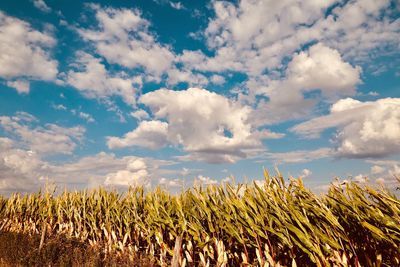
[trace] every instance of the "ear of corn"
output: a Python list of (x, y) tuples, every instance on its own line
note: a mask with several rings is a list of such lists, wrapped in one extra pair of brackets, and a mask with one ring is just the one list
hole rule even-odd
[(44, 223), (47, 235), (62, 234), (80, 239), (94, 245), (101, 244), (106, 251), (117, 253), (121, 251), (142, 252), (155, 258), (160, 265), (168, 265), (173, 256), (175, 240), (182, 237), (179, 263), (190, 266), (236, 266), (240, 265), (277, 266), (400, 266), (400, 201), (394, 193), (386, 189), (350, 183), (343, 187), (332, 185), (327, 195), (317, 196), (305, 187), (301, 179), (291, 179), (287, 183), (279, 173), (274, 177), (265, 170), (265, 183), (261, 186), (255, 183), (244, 185), (227, 184), (219, 186), (197, 187), (174, 196), (158, 188), (147, 193), (142, 187), (131, 188), (123, 194), (101, 188), (91, 191), (54, 193), (46, 191), (28, 195), (14, 194), (8, 198), (0, 197), (0, 231), (11, 231), (32, 234), (40, 234)]

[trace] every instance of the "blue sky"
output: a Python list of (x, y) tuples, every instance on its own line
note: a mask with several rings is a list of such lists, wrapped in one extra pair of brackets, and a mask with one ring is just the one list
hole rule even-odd
[(123, 188), (129, 185), (161, 186), (173, 191), (196, 184), (212, 184), (230, 180), (233, 175), (238, 182), (262, 179), (262, 168), (273, 170), (275, 166), (286, 176), (302, 176), (306, 184), (317, 191), (323, 191), (335, 176), (362, 182), (366, 175), (372, 183), (393, 186), (394, 175), (400, 173), (400, 46), (400, 7), (397, 1), (382, 0), (338, 1), (253, 1), (245, 0), (232, 2), (218, 1), (88, 1), (15, 0), (0, 2), (0, 192), (6, 194), (16, 191), (35, 191), (48, 181), (62, 188), (79, 189), (100, 186)]

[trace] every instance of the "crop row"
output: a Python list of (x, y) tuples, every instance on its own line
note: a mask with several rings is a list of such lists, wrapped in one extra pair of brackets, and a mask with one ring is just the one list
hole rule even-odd
[(159, 265), (169, 265), (174, 255), (180, 265), (187, 266), (370, 266), (400, 266), (400, 202), (395, 193), (382, 187), (376, 188), (365, 184), (349, 183), (342, 185), (331, 185), (328, 193), (318, 196), (305, 187), (301, 179), (290, 179), (286, 182), (281, 175), (271, 176), (265, 171), (265, 182), (261, 185), (255, 183), (244, 185), (227, 184), (207, 187), (197, 187), (174, 195), (159, 188), (146, 192), (142, 187), (131, 188), (124, 193), (102, 189), (56, 194), (45, 192), (25, 195), (15, 194), (8, 198), (0, 197), (0, 230), (47, 236), (63, 234), (99, 246), (107, 252), (131, 252), (132, 257), (139, 252), (155, 258)]

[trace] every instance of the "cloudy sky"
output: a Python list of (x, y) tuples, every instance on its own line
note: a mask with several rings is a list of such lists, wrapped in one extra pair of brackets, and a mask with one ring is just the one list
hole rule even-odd
[(237, 182), (261, 179), (263, 167), (272, 170), (276, 165), (285, 176), (302, 176), (307, 185), (316, 190), (322, 190), (335, 177), (358, 180), (367, 175), (371, 182), (391, 185), (394, 173), (400, 173), (400, 6), (397, 0), (286, 0), (282, 1), (268, 0), (217, 1), (121, 0), (90, 2), (75, 0), (5, 0), (0, 2), (0, 193), (36, 190), (48, 181), (67, 188), (89, 188), (101, 185), (120, 188), (139, 184), (150, 188), (159, 185), (172, 190), (180, 190), (196, 183), (211, 184), (227, 181), (233, 176)]

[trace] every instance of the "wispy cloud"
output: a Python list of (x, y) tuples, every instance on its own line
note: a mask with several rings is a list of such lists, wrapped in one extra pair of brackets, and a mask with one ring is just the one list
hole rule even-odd
[(40, 126), (36, 127), (32, 125), (37, 119), (31, 115), (23, 112), (11, 117), (7, 116), (0, 116), (0, 126), (14, 138), (14, 141), (18, 141), (19, 144), (32, 151), (42, 154), (71, 154), (77, 146), (84, 138), (85, 128), (81, 126), (79, 126), (68, 128), (59, 126), (55, 124), (47, 124), (43, 127)]
[[(272, 160), (276, 163), (301, 163), (308, 162), (325, 158), (330, 157), (334, 155), (334, 151), (330, 148), (323, 147), (325, 148), (321, 148), (314, 150), (297, 150), (285, 152), (267, 152), (260, 158), (264, 158)], [(260, 162), (265, 162), (265, 159), (257, 161)]]
[(51, 12), (51, 8), (46, 4), (44, 0), (33, 0), (33, 5), (40, 10), (46, 13), (47, 13)]

